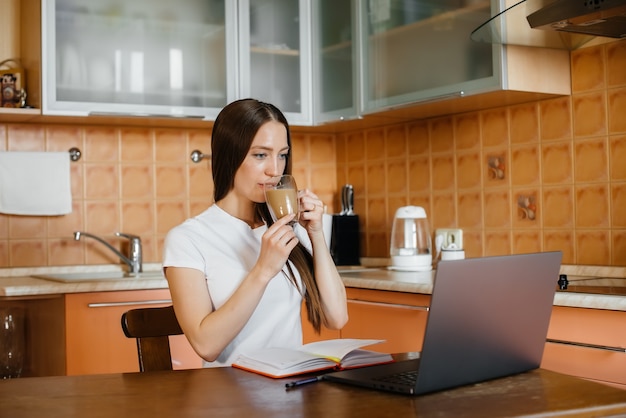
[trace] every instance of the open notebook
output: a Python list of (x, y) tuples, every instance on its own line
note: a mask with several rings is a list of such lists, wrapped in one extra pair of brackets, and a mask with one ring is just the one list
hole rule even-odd
[(392, 355), (363, 349), (363, 347), (384, 342), (384, 340), (350, 339), (332, 339), (305, 344), (297, 349), (283, 348), (265, 348), (246, 353), (242, 353), (233, 364), (234, 367), (275, 378), (285, 377), (328, 369), (347, 369), (391, 362), (393, 361)]

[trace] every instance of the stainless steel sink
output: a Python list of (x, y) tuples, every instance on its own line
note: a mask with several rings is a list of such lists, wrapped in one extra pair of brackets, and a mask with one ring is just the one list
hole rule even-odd
[(136, 275), (130, 275), (124, 272), (87, 272), (65, 273), (57, 273), (34, 275), (31, 277), (48, 280), (67, 283), (74, 282), (125, 280), (150, 279), (166, 279), (163, 275), (162, 271), (151, 271), (147, 272), (143, 272)]

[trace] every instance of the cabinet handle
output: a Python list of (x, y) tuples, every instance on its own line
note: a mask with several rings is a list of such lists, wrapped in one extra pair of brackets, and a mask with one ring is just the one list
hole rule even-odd
[(603, 350), (619, 352), (626, 353), (626, 348), (620, 347), (616, 347), (586, 343), (577, 342), (547, 338), (546, 342), (565, 345), (569, 345), (583, 347)]
[(117, 302), (109, 302), (93, 303), (89, 303), (88, 306), (90, 308), (115, 307), (121, 306), (140, 305), (152, 305), (157, 304), (172, 303), (171, 299), (163, 299), (161, 300), (135, 301)]
[(395, 307), (403, 309), (415, 310), (424, 311), (428, 311), (430, 307), (426, 306), (417, 306), (404, 304), (390, 303), (381, 302), (365, 301), (360, 300), (348, 299), (348, 302), (365, 305), (377, 306), (386, 307)]

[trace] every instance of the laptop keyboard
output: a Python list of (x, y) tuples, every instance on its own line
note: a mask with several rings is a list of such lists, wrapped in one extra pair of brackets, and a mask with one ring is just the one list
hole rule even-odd
[(375, 380), (390, 384), (413, 386), (415, 385), (417, 379), (418, 371), (414, 370), (412, 371), (407, 371), (395, 374), (384, 376), (379, 377), (374, 379)]

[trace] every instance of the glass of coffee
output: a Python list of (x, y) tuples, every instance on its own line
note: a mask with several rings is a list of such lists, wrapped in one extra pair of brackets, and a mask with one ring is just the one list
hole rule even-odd
[(290, 175), (283, 175), (271, 178), (265, 185), (265, 192), (266, 202), (273, 219), (275, 221), (289, 214), (295, 214), (296, 216), (289, 224), (293, 226), (297, 221), (299, 212), (298, 201), (298, 189), (294, 178)]

